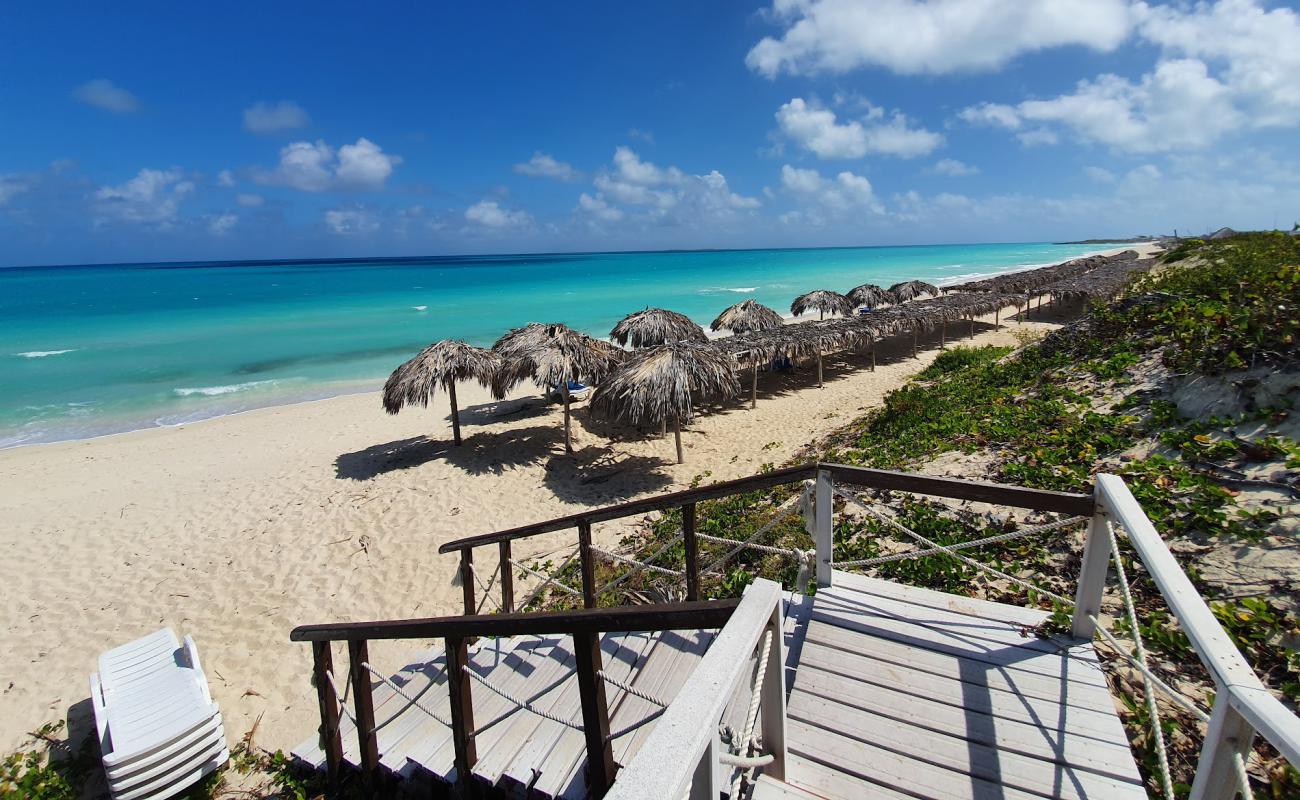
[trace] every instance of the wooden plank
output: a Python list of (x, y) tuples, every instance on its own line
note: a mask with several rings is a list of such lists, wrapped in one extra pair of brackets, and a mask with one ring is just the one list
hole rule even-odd
[[(670, 703), (710, 645), (715, 635), (713, 631), (667, 631), (662, 633), (659, 641), (631, 685), (653, 697)], [(611, 727), (616, 733), (644, 719), (659, 709), (644, 699), (629, 695), (623, 700), (611, 721)], [(616, 761), (622, 764), (629, 763), (653, 728), (652, 722), (614, 739)]]
[(473, 570), (473, 548), (464, 548), (461, 552), (459, 574), (462, 585), (464, 615), (474, 615), (478, 613), (475, 598)]
[[(586, 776), (590, 794), (597, 800), (604, 797), (615, 777), (615, 766), (609, 734), (609, 713), (605, 680), (601, 674), (605, 667), (600, 642), (594, 633), (575, 634), (576, 664), (586, 749)], [(557, 763), (550, 771), (558, 772)], [(550, 755), (556, 754), (553, 747)]]
[(591, 550), (592, 543), (591, 528), (591, 521), (582, 518), (577, 524), (579, 541), (579, 554), (581, 577), (581, 585), (584, 608), (589, 609), (595, 608), (597, 601), (595, 585), (594, 561)]
[[(508, 767), (501, 775), (499, 785), (530, 790), (530, 794), (547, 797), (559, 791), (572, 768), (572, 763), (585, 755), (585, 731), (577, 731), (550, 720), (539, 718), (517, 751)], [(576, 659), (572, 676), (539, 706), (560, 718), (582, 721), (582, 693), (577, 674)], [(613, 665), (639, 660), (639, 653), (646, 645), (645, 640), (613, 635), (599, 642), (603, 662)], [(552, 762), (551, 755), (558, 747), (569, 752), (570, 756)], [(613, 756), (611, 744), (610, 757), (612, 762)]]
[(468, 788), (472, 768), (477, 760), (477, 745), (472, 733), (475, 729), (471, 679), (464, 669), (468, 662), (467, 641), (460, 637), (448, 637), (445, 642), (448, 668), (448, 682), (451, 716), (451, 734), (454, 745), (457, 783)]
[(1077, 800), (1091, 796), (1096, 798), (1147, 797), (1142, 786), (1069, 766), (1025, 756), (972, 742), (950, 735), (917, 727), (797, 691), (792, 695), (789, 710), (790, 716), (859, 742), (895, 752), (913, 761), (918, 772), (928, 770), (931, 764), (976, 778), (1048, 796)]
[(325, 642), (314, 642), (313, 647), (313, 658), (314, 680), (317, 688), (321, 725), (319, 730), (321, 749), (327, 765), (327, 773), (330, 786), (336, 786), (342, 764), (342, 742), (340, 736), (338, 699), (329, 678), (333, 671), (331, 643)]
[(792, 717), (789, 722), (791, 752), (805, 760), (870, 784), (888, 786), (909, 795), (930, 800), (1042, 800), (1042, 796), (996, 782), (989, 781), (945, 768), (926, 765), (887, 749), (874, 746)]
[(1050, 617), (1050, 612), (916, 587), (892, 581), (836, 570), (834, 576), (834, 589), (855, 592), (907, 602), (911, 604), (940, 609), (990, 620), (998, 620), (1030, 627), (1036, 626)]
[[(583, 735), (565, 728), (560, 734), (549, 752), (544, 757), (541, 777), (534, 783), (533, 794), (540, 797), (575, 796), (587, 798), (586, 768), (588, 752)], [(605, 664), (605, 672), (616, 680), (630, 683), (635, 679), (657, 645), (658, 637), (651, 638), (634, 634), (627, 635), (609, 634), (619, 640), (621, 646)], [(607, 731), (618, 731), (614, 726), (618, 710), (627, 694), (620, 688), (608, 683), (605, 687), (609, 712)], [(614, 754), (614, 740), (610, 738), (611, 758)]]
[(360, 744), (360, 765), (365, 786), (371, 791), (376, 791), (378, 787), (379, 754), (375, 729), (375, 717), (372, 693), (372, 677), (364, 665), (368, 662), (368, 643), (364, 640), (348, 642), (354, 709)]
[(807, 632), (809, 617), (813, 603), (813, 598), (806, 595), (796, 595), (786, 599), (784, 609), (785, 617), (784, 628), (785, 650), (785, 671), (784, 685), (788, 696), (790, 689), (794, 686), (795, 678)]
[(566, 611), (442, 617), (298, 626), (291, 633), (291, 641), (325, 641), (446, 638), (460, 637), (568, 634), (579, 632), (640, 631), (723, 627), (741, 602), (739, 598), (641, 606), (623, 606)]
[(836, 464), (818, 464), (819, 468), (830, 471), (834, 479), (839, 483), (988, 503), (998, 505), (1087, 516), (1092, 515), (1095, 506), (1092, 495), (1041, 490), (954, 478), (941, 477)]
[(683, 540), (685, 556), (686, 597), (687, 601), (700, 599), (700, 588), (698, 554), (698, 542), (696, 536), (696, 503), (686, 503), (681, 507)]
[(514, 613), (514, 574), (511, 562), (511, 541), (505, 540), (498, 543), (500, 580), (502, 601), (501, 606), (503, 613)]
[(1037, 637), (1031, 627), (1009, 622), (976, 617), (950, 611), (853, 591), (842, 591), (836, 588), (819, 591), (816, 600), (815, 610), (838, 610), (868, 620), (881, 619), (901, 621), (926, 630), (936, 638), (954, 638), (995, 647), (1006, 646), (1054, 654), (1080, 643), (1073, 639), (1045, 639)]
[(813, 606), (811, 631), (819, 623), (829, 624), (843, 629), (897, 642), (914, 649), (926, 650), (964, 657), (1001, 667), (1010, 666), (1054, 677), (1075, 674), (1074, 669), (1066, 670), (1061, 666), (1064, 661), (1073, 661), (1081, 671), (1085, 666), (1099, 672), (1101, 668), (1080, 647), (1058, 654), (948, 635), (937, 636), (927, 628), (890, 619), (861, 617), (819, 604)]
[(834, 674), (862, 684), (866, 693), (876, 687), (950, 705), (977, 713), (985, 713), (1002, 718), (1035, 724), (1055, 731), (1067, 722), (1072, 731), (1128, 748), (1127, 739), (1109, 697), (1100, 698), (1107, 703), (1103, 709), (1078, 704), (1071, 685), (1062, 686), (1060, 682), (1050, 683), (1046, 680), (1032, 692), (1026, 690), (1021, 681), (1004, 673), (977, 672), (960, 675), (939, 675), (902, 665), (877, 660), (809, 642), (801, 669)]
[(788, 758), (787, 785), (814, 793), (818, 796), (838, 800), (915, 800), (910, 796), (888, 787), (877, 785), (803, 757), (791, 754)]
[(1076, 728), (1069, 714), (1050, 726), (1045, 719), (1040, 725), (1030, 713), (1027, 719), (1015, 719), (988, 714), (970, 708), (932, 701), (926, 698), (858, 682), (809, 667), (803, 668), (796, 694), (809, 694), (830, 702), (853, 707), (873, 715), (885, 717), (907, 725), (943, 733), (1002, 750), (1084, 769), (1128, 782), (1141, 781), (1128, 744), (1085, 735)]

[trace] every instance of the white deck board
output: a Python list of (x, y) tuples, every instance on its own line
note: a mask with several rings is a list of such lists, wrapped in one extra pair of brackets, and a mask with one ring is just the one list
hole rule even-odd
[[(1025, 611), (885, 582), (853, 576), (842, 586), (821, 589), (815, 597), (789, 702), (789, 748), (820, 772), (817, 786), (800, 783), (798, 769), (788, 773), (790, 783), (836, 800), (865, 796), (869, 787), (880, 786), (922, 798), (1144, 798), (1146, 794), (1091, 645), (1070, 639), (1046, 640), (1032, 636)], [(826, 770), (840, 773), (849, 783), (827, 779)]]

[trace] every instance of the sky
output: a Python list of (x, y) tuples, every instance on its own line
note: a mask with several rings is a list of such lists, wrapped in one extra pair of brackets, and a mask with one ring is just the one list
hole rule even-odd
[(1123, 0), (777, 0), (771, 3), (259, 3), (65, 3), (11, 4), (0, 23), (0, 265), (617, 250), (831, 246), (1061, 240), (1241, 228), (1290, 228), (1300, 214), (1300, 16), (1295, 5), (1251, 0), (1158, 3)]

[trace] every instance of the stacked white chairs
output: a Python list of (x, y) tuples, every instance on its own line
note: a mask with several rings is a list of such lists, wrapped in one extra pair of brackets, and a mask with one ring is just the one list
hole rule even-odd
[(219, 709), (211, 696), (192, 636), (185, 636), (183, 646), (171, 629), (166, 628), (100, 655), (98, 672), (90, 676), (90, 689), (106, 777), (113, 800), (137, 800), (169, 797), (202, 779), (230, 758)]

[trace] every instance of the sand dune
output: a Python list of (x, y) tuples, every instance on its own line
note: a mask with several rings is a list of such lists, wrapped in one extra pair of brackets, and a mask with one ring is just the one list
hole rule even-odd
[[(803, 445), (851, 419), (935, 358), (937, 337), (931, 337), (919, 360), (909, 358), (910, 341), (881, 349), (875, 373), (857, 359), (827, 358), (825, 389), (815, 387), (815, 367), (761, 379), (757, 411), (740, 400), (701, 416), (684, 433), (687, 464), (674, 464), (672, 441), (596, 424), (580, 406), (575, 416), (576, 455), (563, 455), (560, 407), (525, 393), (496, 404), (478, 387), (461, 387), (465, 446), (452, 448), (444, 396), (430, 409), (385, 416), (375, 393), (252, 412), (185, 426), (0, 452), (3, 642), (0, 672), (0, 749), (9, 750), (40, 723), (67, 717), (74, 736), (91, 728), (86, 680), (98, 652), (166, 624), (196, 637), (233, 741), (261, 717), (259, 744), (286, 749), (312, 733), (318, 712), (309, 680), (309, 647), (288, 642), (289, 629), (301, 623), (435, 615), (460, 612), (460, 589), (452, 581), (457, 559), (434, 552), (446, 540), (543, 519), (644, 494), (681, 488), (700, 474), (713, 481), (755, 473), (763, 463), (782, 463)], [(1054, 327), (1048, 321), (992, 328), (991, 320), (979, 324), (975, 344), (1014, 343), (1014, 331)], [(572, 532), (558, 532), (516, 548), (518, 554), (561, 552), (575, 541)], [(375, 661), (393, 664), (417, 646), (410, 642), (375, 645)], [(605, 523), (595, 531), (603, 541), (615, 541), (625, 528)], [(481, 550), (480, 563), (491, 570), (496, 557)]]

